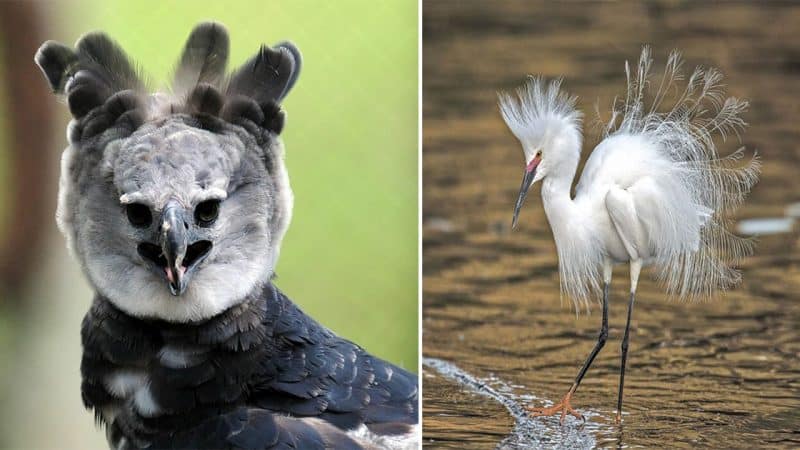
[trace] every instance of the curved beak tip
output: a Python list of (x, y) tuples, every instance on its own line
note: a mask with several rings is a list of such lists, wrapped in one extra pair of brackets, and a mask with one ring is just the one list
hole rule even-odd
[(177, 297), (182, 295), (185, 292), (186, 288), (179, 285), (177, 287), (174, 283), (169, 283), (169, 288), (172, 295)]
[(183, 276), (183, 272), (182, 268), (176, 268), (173, 266), (165, 268), (166, 275), (170, 291), (173, 296), (180, 296), (185, 292), (187, 285), (185, 281)]

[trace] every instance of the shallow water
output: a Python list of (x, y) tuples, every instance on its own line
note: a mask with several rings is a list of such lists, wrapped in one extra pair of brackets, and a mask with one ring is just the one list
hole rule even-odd
[[(517, 448), (521, 446), (533, 446), (538, 447), (560, 445), (578, 449), (593, 449), (597, 444), (595, 437), (609, 427), (592, 419), (600, 414), (593, 411), (583, 411), (584, 422), (579, 422), (578, 426), (560, 427), (552, 427), (547, 421), (530, 417), (525, 410), (525, 405), (540, 400), (526, 391), (525, 386), (510, 385), (495, 376), (490, 376), (485, 379), (473, 376), (451, 363), (433, 358), (424, 358), (423, 363), (426, 368), (444, 379), (454, 383), (457, 390), (486, 397), (503, 406), (514, 421), (512, 431), (503, 437), (497, 447), (504, 449)], [(549, 407), (551, 402), (547, 402)], [(429, 444), (434, 442), (429, 440)]]
[[(759, 151), (763, 161), (762, 179), (733, 220), (785, 217), (800, 198), (800, 136), (797, 103), (800, 93), (800, 51), (794, 43), (800, 20), (800, 7), (789, 5), (666, 3), (631, 4), (550, 4), (461, 2), (424, 2), (423, 283), (424, 408), (424, 441), (427, 448), (555, 447), (796, 448), (800, 445), (800, 239), (797, 226), (759, 237), (756, 254), (742, 263), (743, 284), (718, 299), (700, 303), (670, 302), (646, 275), (641, 282), (634, 307), (622, 426), (614, 425), (621, 339), (626, 311), (627, 271), (616, 270), (611, 294), (609, 339), (573, 398), (573, 406), (588, 416), (586, 425), (570, 418), (562, 428), (556, 418), (527, 419), (514, 411), (526, 405), (542, 406), (561, 399), (595, 341), (601, 324), (598, 305), (577, 316), (568, 299), (560, 299), (555, 247), (536, 190), (522, 212), (518, 229), (512, 233), (509, 226), (523, 163), (522, 153), (497, 112), (495, 92), (517, 86), (529, 72), (565, 76), (564, 87), (580, 96), (579, 105), (591, 125), (596, 100), (604, 111), (624, 85), (623, 60), (638, 58), (641, 43), (652, 43), (658, 69), (671, 48), (683, 49), (688, 66), (712, 63), (723, 71), (731, 94), (752, 100), (742, 145)], [(585, 149), (597, 144), (597, 132), (588, 127)], [(737, 142), (723, 144), (723, 154), (737, 149)]]

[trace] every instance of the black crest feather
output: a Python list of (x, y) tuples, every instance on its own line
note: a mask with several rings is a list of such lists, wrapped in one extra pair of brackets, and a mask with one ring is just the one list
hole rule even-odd
[(220, 113), (224, 100), (223, 96), (215, 86), (205, 83), (200, 83), (192, 89), (186, 101), (187, 109), (194, 114), (203, 114), (216, 116)]
[(45, 42), (37, 52), (35, 59), (55, 93), (66, 95), (71, 112), (77, 118), (82, 118), (90, 111), (101, 105), (114, 94), (125, 90), (140, 91), (144, 88), (136, 70), (122, 49), (104, 33), (90, 33), (81, 38), (77, 43), (74, 51), (62, 44), (51, 41)]
[(193, 88), (203, 82), (212, 86), (219, 86), (224, 77), (228, 59), (229, 49), (229, 39), (227, 31), (221, 24), (213, 22), (204, 22), (195, 27), (188, 38), (174, 76), (173, 90), (178, 96), (191, 92)]
[(144, 123), (144, 112), (141, 104), (142, 100), (139, 94), (131, 90), (124, 90), (114, 94), (106, 100), (102, 106), (94, 109), (86, 114), (80, 124), (71, 129), (77, 135), (71, 136), (71, 140), (87, 139), (101, 133), (114, 124), (124, 128), (127, 132), (131, 133)]
[(76, 51), (84, 68), (94, 72), (104, 80), (111, 91), (116, 92), (128, 89), (135, 90), (143, 90), (142, 83), (133, 65), (122, 48), (105, 33), (95, 32), (84, 35), (76, 44)]
[(72, 68), (77, 66), (78, 57), (72, 49), (60, 43), (53, 41), (46, 41), (38, 50), (35, 56), (35, 61), (44, 74), (53, 92), (60, 94), (64, 94), (64, 85), (67, 78), (67, 74)]
[[(268, 132), (278, 134), (283, 130), (285, 115), (279, 106), (297, 81), (302, 61), (300, 51), (291, 42), (282, 42), (272, 47), (264, 46), (226, 79), (225, 75), (230, 45), (227, 31), (222, 25), (214, 22), (203, 22), (194, 27), (187, 40), (175, 71), (173, 82), (174, 100), (168, 104), (167, 113), (183, 112), (196, 115), (214, 116), (229, 122), (258, 127), (252, 131), (259, 133)], [(115, 118), (126, 117), (130, 125), (141, 123), (148, 114), (144, 86), (136, 69), (120, 46), (102, 32), (88, 33), (78, 41), (74, 49), (53, 41), (45, 42), (34, 57), (54, 93), (66, 95), (70, 111), (76, 119), (82, 119), (118, 93), (128, 91), (123, 98), (130, 100), (114, 106), (114, 113), (108, 110), (91, 116), (92, 124), (74, 134), (77, 137), (93, 135), (103, 131), (103, 126), (110, 126)], [(114, 114), (122, 105), (132, 113)], [(133, 96), (141, 96), (134, 108)]]
[(244, 96), (234, 96), (229, 98), (224, 107), (221, 114), (223, 119), (231, 122), (235, 122), (239, 119), (246, 119), (256, 124), (260, 124), (264, 122), (265, 118), (263, 110), (255, 101), (248, 97)]
[(240, 67), (232, 74), (227, 91), (228, 95), (243, 95), (251, 98), (259, 104), (265, 104), (270, 102), (279, 103), (285, 96), (297, 77), (299, 68), (299, 51), (291, 44), (285, 43), (275, 48), (271, 48), (265, 45), (260, 48), (259, 52)]
[(298, 48), (292, 43), (287, 41), (283, 41), (276, 46), (290, 52), (294, 61), (294, 69), (291, 76), (288, 81), (285, 89), (282, 95), (283, 96), (287, 95), (288, 93), (293, 87), (299, 76), (301, 70), (302, 62), (302, 57), (300, 52)]

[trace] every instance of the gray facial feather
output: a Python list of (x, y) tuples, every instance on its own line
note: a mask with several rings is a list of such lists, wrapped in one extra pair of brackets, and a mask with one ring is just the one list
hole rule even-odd
[[(46, 42), (35, 58), (53, 85), (62, 87), (68, 99), (75, 95), (71, 80), (82, 72), (92, 82), (79, 85), (81, 105), (68, 129), (69, 147), (63, 152), (57, 216), (59, 227), (95, 289), (129, 314), (178, 322), (204, 320), (234, 305), (272, 278), (282, 239), (290, 222), (293, 199), (283, 158), (283, 145), (278, 135), (284, 116), (277, 103), (297, 79), (299, 52), (289, 43), (272, 50), (263, 48), (235, 74), (231, 96), (220, 79), (227, 47), (227, 35), (220, 25), (202, 24), (191, 35), (177, 72), (182, 83), (197, 78), (198, 87), (180, 86), (183, 95), (126, 91), (113, 72), (114, 67), (130, 68), (121, 49), (103, 34), (91, 34), (95, 46), (78, 48), (76, 60), (66, 46)], [(163, 275), (137, 249), (140, 244), (154, 242), (160, 232), (161, 216), (168, 202), (178, 203), (185, 212), (187, 232), (213, 244), (207, 254), (194, 268), (185, 292), (178, 296), (172, 295)], [(218, 218), (209, 226), (200, 226), (190, 218), (198, 203), (212, 199), (220, 200)], [(153, 224), (138, 229), (127, 219), (126, 206), (134, 203), (144, 205), (151, 211)], [(270, 71), (252, 71), (253, 80), (248, 79), (248, 66), (262, 67), (261, 62), (282, 64), (279, 77), (256, 78)], [(115, 93), (124, 93), (126, 101), (115, 100)], [(126, 69), (123, 75), (128, 79), (132, 73)], [(199, 109), (193, 102), (206, 102)], [(81, 66), (74, 61), (92, 61)], [(213, 102), (225, 104), (215, 108)], [(220, 118), (213, 113), (222, 110)]]

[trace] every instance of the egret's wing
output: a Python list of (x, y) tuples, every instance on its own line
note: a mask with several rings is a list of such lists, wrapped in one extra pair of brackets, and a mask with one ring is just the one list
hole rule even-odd
[(637, 213), (633, 196), (628, 190), (622, 189), (616, 186), (612, 186), (607, 193), (605, 199), (606, 207), (616, 230), (623, 244), (631, 259), (634, 260), (641, 258), (645, 249), (641, 247), (643, 240), (642, 232)]
[(696, 252), (700, 246), (702, 228), (708, 221), (713, 213), (711, 209), (695, 203), (687, 191), (680, 178), (674, 177), (662, 177), (657, 181), (652, 178), (647, 177), (634, 184), (630, 189), (644, 230), (651, 245), (661, 258), (668, 254), (684, 252)]
[[(738, 163), (745, 155), (741, 149), (726, 157), (720, 156), (716, 145), (730, 135), (738, 135), (746, 125), (741, 116), (748, 106), (747, 101), (726, 96), (720, 72), (712, 68), (698, 68), (686, 78), (680, 73), (681, 57), (676, 51), (670, 55), (661, 81), (655, 81), (650, 73), (652, 60), (650, 49), (645, 46), (637, 67), (626, 66), (628, 85), (625, 101), (616, 103), (605, 137), (588, 159), (576, 192), (576, 198), (588, 198), (613, 184), (626, 192), (612, 192), (605, 202), (615, 226), (626, 246), (649, 255), (669, 293), (684, 298), (706, 297), (738, 283), (741, 278), (734, 265), (753, 251), (752, 241), (737, 237), (727, 230), (726, 216), (740, 204), (758, 179), (760, 164), (756, 156), (747, 164)], [(639, 224), (646, 246), (633, 247), (635, 236), (629, 228), (635, 223)], [(631, 210), (636, 220), (631, 220)]]
[(704, 206), (695, 204), (682, 186), (675, 186), (681, 181), (664, 177), (657, 180), (650, 177), (643, 177), (625, 190), (615, 186), (608, 190), (605, 201), (611, 219), (625, 247), (632, 259), (654, 257), (659, 259), (683, 252), (695, 252), (699, 249), (702, 229), (713, 212)]

